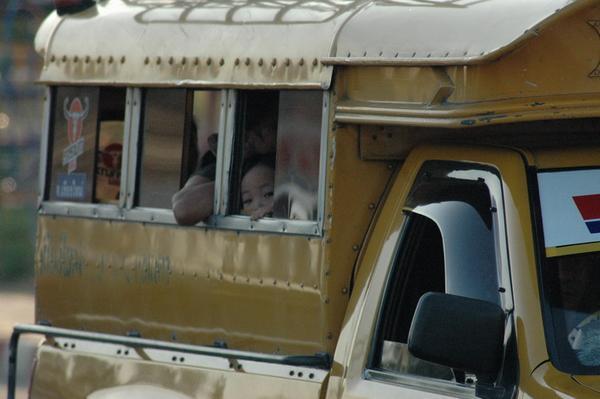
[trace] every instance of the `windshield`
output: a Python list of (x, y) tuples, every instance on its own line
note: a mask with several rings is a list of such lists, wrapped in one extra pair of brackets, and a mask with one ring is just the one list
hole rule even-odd
[(600, 252), (566, 256), (547, 259), (543, 269), (543, 282), (547, 300), (550, 307), (552, 334), (559, 363), (563, 369), (576, 374), (597, 374), (600, 369)]
[(559, 369), (572, 374), (600, 374), (600, 168), (555, 170), (538, 173), (538, 182), (544, 239), (541, 266), (542, 289), (544, 304), (544, 318), (548, 347), (553, 364)]

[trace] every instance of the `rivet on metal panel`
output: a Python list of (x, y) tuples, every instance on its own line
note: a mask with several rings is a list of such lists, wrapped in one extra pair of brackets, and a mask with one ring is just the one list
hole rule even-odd
[(222, 57), (219, 62), (219, 65), (222, 66), (224, 65), (225, 61)]
[(259, 66), (262, 66), (264, 62), (263, 59), (264, 58), (259, 58), (258, 63)]
[(109, 56), (108, 61), (109, 64), (112, 64), (114, 60), (113, 56)]
[(161, 58), (162, 57), (157, 57), (156, 62), (157, 65), (160, 65), (162, 61)]
[(168, 61), (169, 65), (173, 65), (174, 61), (174, 59), (171, 55), (171, 57), (169, 57)]
[(123, 64), (125, 63), (126, 59), (125, 55), (124, 57), (123, 55), (120, 60), (120, 63)]
[(237, 66), (240, 64), (240, 59), (238, 58), (236, 58), (234, 62), (234, 65)]
[(314, 65), (312, 66), (317, 66), (318, 64), (318, 59), (316, 58), (314, 58), (312, 64)]
[(209, 67), (212, 63), (212, 60), (209, 56), (206, 61), (206, 63)]
[(359, 249), (359, 245), (356, 244), (352, 246), (352, 248), (354, 251), (358, 251)]
[(277, 64), (277, 59), (275, 58), (273, 58), (271, 62), (271, 64), (274, 68)]
[(343, 287), (341, 292), (343, 293), (341, 294), (345, 294), (344, 295), (348, 293), (348, 289), (345, 287)]

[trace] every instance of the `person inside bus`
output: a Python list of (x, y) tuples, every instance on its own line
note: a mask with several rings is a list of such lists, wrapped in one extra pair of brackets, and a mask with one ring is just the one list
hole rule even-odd
[(241, 203), (242, 205), (241, 214), (250, 216), (253, 221), (266, 216), (272, 216), (274, 200), (274, 195), (275, 159), (273, 154), (256, 156), (245, 161), (243, 177), (241, 183)]
[[(215, 167), (216, 158), (206, 165), (201, 164), (187, 181), (183, 188), (172, 196), (172, 207), (176, 221), (181, 225), (192, 225), (204, 221), (214, 213), (214, 193)], [(277, 113), (268, 107), (254, 107), (253, 112), (247, 114), (246, 128), (244, 133), (243, 159), (248, 159), (261, 155), (274, 154), (276, 149)], [(214, 148), (216, 154), (217, 137), (211, 135)]]
[(600, 276), (600, 255), (596, 254), (576, 255), (563, 258), (558, 260), (558, 272), (560, 291), (562, 303), (562, 313), (568, 332), (567, 339), (579, 362), (586, 366), (600, 366), (600, 292), (597, 286)]

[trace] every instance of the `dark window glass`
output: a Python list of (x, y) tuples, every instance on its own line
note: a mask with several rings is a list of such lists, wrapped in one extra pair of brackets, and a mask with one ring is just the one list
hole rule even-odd
[(548, 258), (543, 263), (542, 274), (544, 298), (551, 312), (545, 317), (550, 332), (549, 336), (554, 348), (554, 360), (559, 368), (574, 374), (600, 374), (600, 291), (598, 287), (600, 280), (600, 253), (596, 252)]

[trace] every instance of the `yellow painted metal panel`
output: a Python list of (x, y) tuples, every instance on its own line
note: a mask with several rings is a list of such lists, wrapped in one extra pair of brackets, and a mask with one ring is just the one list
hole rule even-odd
[(312, 238), (171, 227), (148, 224), (41, 216), (38, 220), (38, 246), (36, 260), (36, 320), (47, 320), (54, 326), (121, 334), (136, 330), (144, 337), (198, 344), (211, 344), (217, 339), (225, 340), (231, 348), (252, 348), (263, 352), (312, 353), (327, 349), (325, 330), (329, 316), (324, 301), (328, 288), (321, 285), (323, 272), (323, 248), (320, 240)]
[(382, 66), (349, 66), (340, 68), (339, 79), (344, 82), (336, 109), (336, 120), (341, 122), (383, 125), (400, 125), (442, 127), (466, 127), (539, 120), (596, 117), (600, 114), (600, 86), (599, 59), (600, 39), (599, 31), (600, 7), (583, 9), (549, 26), (541, 33), (496, 61), (480, 65), (456, 66), (406, 66), (402, 67)]
[(553, 257), (570, 255), (582, 253), (595, 252), (600, 252), (600, 243), (590, 243), (592, 244), (571, 245), (573, 246), (558, 247), (546, 248), (546, 257)]

